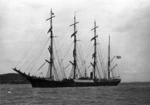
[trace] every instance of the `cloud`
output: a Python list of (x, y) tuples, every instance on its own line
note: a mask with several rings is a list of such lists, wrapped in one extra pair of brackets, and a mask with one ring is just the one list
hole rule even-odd
[[(130, 79), (130, 80), (134, 80), (134, 75), (138, 76), (136, 77), (138, 78), (134, 81), (138, 80), (136, 81), (149, 80), (150, 80), (150, 78), (148, 75), (148, 74), (150, 75), (150, 71), (149, 73), (150, 68), (149, 63), (148, 64), (150, 58), (149, 53), (150, 55), (150, 46), (149, 48), (150, 42), (150, 35), (149, 37), (150, 31), (149, 32), (150, 26), (150, 19), (149, 21), (150, 13), (150, 5), (147, 4), (149, 3), (143, 3), (139, 8), (135, 8), (130, 10), (128, 7), (126, 11), (122, 11), (122, 14), (120, 14), (120, 22), (114, 29), (121, 37), (119, 38), (122, 38), (121, 41), (120, 41), (118, 41), (120, 45), (120, 49), (122, 49), (122, 55), (123, 61), (125, 65), (121, 65), (124, 71), (122, 71), (122, 75), (126, 75), (124, 76), (123, 76), (125, 81), (128, 81), (127, 77), (131, 78)], [(122, 40), (125, 43), (121, 43)], [(145, 79), (144, 78), (145, 76)]]
[[(28, 49), (29, 46), (34, 43), (37, 37), (43, 38), (41, 37), (48, 38), (47, 31), (49, 27), (49, 22), (44, 21), (49, 17), (50, 8), (52, 8), (56, 17), (53, 22), (54, 22), (54, 34), (59, 37), (55, 39), (62, 45), (65, 39), (67, 39), (66, 44), (63, 48), (62, 54), (65, 55), (67, 49), (73, 41), (70, 37), (73, 31), (72, 26), (70, 29), (69, 25), (73, 23), (73, 16), (76, 10), (77, 21), (80, 23), (77, 25), (78, 33), (78, 37), (83, 48), (83, 52), (85, 56), (90, 47), (94, 45), (90, 40), (94, 33), (89, 30), (93, 27), (93, 20), (96, 19), (99, 27), (97, 31), (102, 47), (102, 51), (107, 56), (108, 36), (109, 32), (111, 36), (111, 51), (112, 55), (121, 55), (122, 57), (119, 64), (120, 71), (123, 81), (146, 80), (150, 80), (148, 76), (150, 67), (148, 62), (150, 58), (149, 53), (150, 53), (150, 49), (148, 45), (150, 45), (150, 39), (149, 35), (150, 23), (149, 17), (150, 17), (150, 4), (148, 0), (112, 0), (63, 0), (12, 0), (1, 0), (0, 11), (0, 54), (0, 64), (1, 62), (0, 68), (1, 72), (5, 71), (10, 72), (10, 67), (15, 64), (22, 58), (24, 54)], [(72, 59), (72, 49), (70, 55), (68, 59)], [(89, 54), (89, 61), (86, 62), (92, 62)], [(37, 45), (41, 45), (38, 42)], [(138, 77), (134, 77), (135, 74)]]

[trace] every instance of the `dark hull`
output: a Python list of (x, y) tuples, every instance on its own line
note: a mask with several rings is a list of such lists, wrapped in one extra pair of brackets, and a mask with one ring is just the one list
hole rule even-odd
[(82, 87), (97, 86), (115, 86), (119, 84), (120, 82), (120, 80), (103, 81), (102, 83), (102, 81), (96, 82), (92, 81), (94, 82), (84, 82), (84, 79), (83, 82), (76, 82), (72, 80), (60, 81), (52, 81), (44, 79), (40, 79), (36, 78), (38, 79), (32, 78), (28, 78), (28, 79), (31, 83), (33, 88), (34, 87), (44, 87), (42, 88), (46, 87), (44, 88), (49, 87)]
[(121, 81), (121, 79), (114, 79), (99, 81), (92, 81), (94, 82), (89, 81), (89, 82), (84, 80), (76, 81), (75, 81), (72, 79), (66, 79), (61, 81), (57, 81), (49, 80), (45, 78), (40, 78), (27, 75), (26, 74), (21, 72), (17, 70), (14, 70), (20, 74), (28, 80), (29, 80), (32, 86), (32, 87), (47, 88), (51, 87), (49, 88), (58, 87), (82, 87), (97, 86), (114, 86), (118, 85)]

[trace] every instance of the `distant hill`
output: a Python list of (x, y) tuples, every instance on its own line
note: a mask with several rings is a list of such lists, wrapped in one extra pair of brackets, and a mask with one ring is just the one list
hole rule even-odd
[(25, 78), (18, 74), (14, 73), (9, 73), (7, 74), (1, 74), (0, 77), (0, 84), (28, 84), (29, 82), (29, 81), (25, 79)]

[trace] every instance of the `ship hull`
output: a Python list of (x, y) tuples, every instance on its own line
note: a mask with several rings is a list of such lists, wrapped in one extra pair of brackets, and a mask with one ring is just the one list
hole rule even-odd
[(102, 81), (96, 82), (92, 81), (94, 82), (84, 82), (84, 80), (81, 82), (77, 82), (73, 80), (61, 81), (53, 81), (42, 79), (37, 79), (39, 78), (35, 79), (31, 78), (29, 79), (28, 79), (31, 83), (32, 87), (40, 87), (44, 88), (51, 87), (82, 87), (97, 86), (117, 86), (120, 82), (120, 80)]
[(17, 70), (14, 70), (17, 72), (28, 80), (29, 80), (30, 84), (31, 82), (32, 87), (37, 88), (47, 88), (62, 87), (84, 87), (99, 86), (117, 86), (121, 81), (121, 79), (113, 79), (107, 80), (107, 79), (102, 81), (98, 80), (100, 81), (96, 80), (97, 81), (89, 80), (79, 80), (67, 79), (60, 81), (49, 80), (45, 78), (36, 77), (32, 76), (30, 76)]

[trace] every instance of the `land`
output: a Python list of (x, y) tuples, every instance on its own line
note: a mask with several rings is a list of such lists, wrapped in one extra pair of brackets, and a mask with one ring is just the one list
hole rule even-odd
[[(15, 73), (10, 73), (6, 74), (0, 74), (0, 84), (30, 84), (30, 82), (26, 79), (20, 75)], [(130, 84), (143, 83), (147, 83), (145, 84), (150, 83), (150, 81), (147, 81), (143, 82), (145, 81), (138, 82), (140, 81), (135, 81), (133, 82), (122, 82), (122, 84), (127, 84), (132, 83)]]
[(1, 74), (0, 77), (0, 84), (29, 84), (29, 81), (25, 79), (25, 78), (18, 74), (14, 73), (10, 73), (6, 74)]

